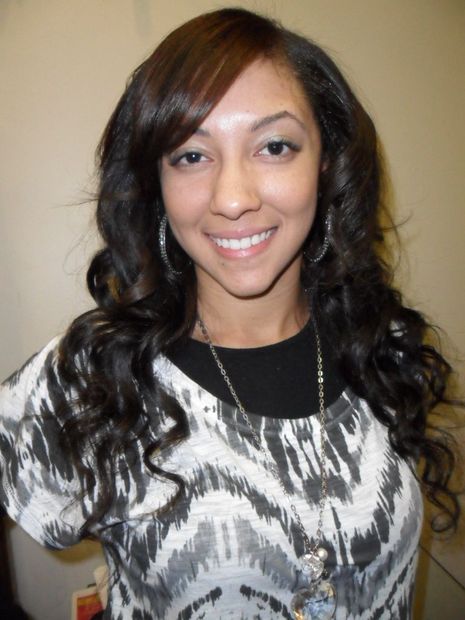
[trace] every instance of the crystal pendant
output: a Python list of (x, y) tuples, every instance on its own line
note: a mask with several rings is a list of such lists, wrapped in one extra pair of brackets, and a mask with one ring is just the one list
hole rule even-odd
[(304, 555), (301, 559), (302, 573), (311, 581), (315, 581), (319, 580), (323, 572), (324, 568), (324, 563), (315, 553), (309, 553)]
[(336, 593), (332, 584), (327, 581), (319, 581), (319, 582), (311, 584), (298, 590), (294, 595), (291, 601), (291, 608), (294, 614), (295, 620), (330, 620), (334, 615), (336, 608)]

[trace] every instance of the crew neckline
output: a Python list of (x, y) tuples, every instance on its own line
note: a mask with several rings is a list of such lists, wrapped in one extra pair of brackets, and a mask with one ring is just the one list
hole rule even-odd
[[(234, 348), (214, 346), (219, 358), (242, 404), (247, 412), (266, 417), (294, 419), (314, 414), (319, 410), (319, 404), (317, 374), (317, 347), (312, 324), (310, 320), (298, 333), (280, 342), (259, 347), (245, 348)], [(232, 406), (237, 406), (210, 350), (208, 343), (188, 338), (185, 344), (166, 356), (178, 369), (196, 384), (223, 402)], [(346, 386), (341, 376), (332, 347), (323, 334), (320, 334), (323, 362), (325, 397), (325, 406), (328, 407), (340, 397)]]
[[(295, 334), (289, 337), (274, 343), (252, 347), (230, 347), (214, 344), (215, 350), (227, 353), (228, 351), (235, 352), (243, 352), (249, 353), (258, 352), (256, 353), (272, 351), (275, 348), (286, 348), (291, 346), (303, 336), (306, 331), (314, 331), (312, 320), (308, 320), (306, 324)], [(188, 344), (198, 345), (209, 348), (211, 347), (208, 342), (190, 337), (188, 340)]]

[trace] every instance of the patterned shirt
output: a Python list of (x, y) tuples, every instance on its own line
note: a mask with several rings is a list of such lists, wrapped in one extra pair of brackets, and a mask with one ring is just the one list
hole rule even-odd
[[(104, 618), (113, 620), (196, 619), (274, 620), (293, 617), (289, 604), (294, 592), (304, 584), (299, 559), (303, 552), (303, 539), (285, 494), (270, 470), (270, 462), (276, 462), (282, 482), (296, 507), (310, 538), (316, 532), (321, 494), (319, 420), (316, 415), (295, 419), (280, 419), (248, 414), (270, 458), (265, 458), (255, 446), (250, 431), (236, 408), (218, 399), (188, 377), (163, 355), (154, 362), (154, 371), (165, 389), (178, 400), (186, 412), (191, 432), (186, 440), (153, 458), (162, 469), (181, 475), (186, 484), (186, 493), (171, 510), (160, 511), (177, 489), (172, 481), (149, 473), (143, 463), (141, 445), (129, 459), (120, 458), (115, 484), (115, 502), (94, 532), (101, 540), (111, 572), (108, 606)], [(418, 542), (422, 519), (422, 502), (419, 487), (409, 465), (392, 450), (386, 428), (376, 420), (367, 404), (348, 389), (326, 410), (328, 494), (324, 515), (322, 544), (329, 552), (327, 564), (337, 595), (336, 620), (410, 619)], [(50, 547), (61, 548), (79, 541), (79, 530), (92, 506), (93, 497), (80, 498), (78, 478), (57, 441), (59, 426), (53, 413), (49, 369), (54, 363), (57, 343), (55, 339), (3, 385), (0, 397), (0, 501), (11, 515), (33, 538)], [(174, 422), (160, 414), (165, 429)]]

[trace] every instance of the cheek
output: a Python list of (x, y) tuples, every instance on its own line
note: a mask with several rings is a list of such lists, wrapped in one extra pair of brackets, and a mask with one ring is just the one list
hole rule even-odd
[(177, 228), (179, 229), (196, 223), (201, 218), (208, 208), (209, 200), (209, 191), (208, 182), (198, 176), (180, 178), (167, 172), (166, 176), (162, 175), (161, 180), (162, 197), (167, 214), (173, 229)]
[(306, 177), (296, 174), (283, 178), (278, 175), (273, 178), (268, 178), (266, 182), (263, 186), (263, 197), (265, 201), (274, 205), (285, 214), (306, 220), (313, 219), (316, 208), (318, 192), (318, 182), (317, 177)]
[(162, 186), (162, 195), (164, 206), (170, 222), (171, 227), (175, 233), (187, 226), (194, 223), (200, 215), (201, 209), (201, 204), (198, 193), (194, 191), (188, 191), (181, 186), (171, 187), (169, 183)]

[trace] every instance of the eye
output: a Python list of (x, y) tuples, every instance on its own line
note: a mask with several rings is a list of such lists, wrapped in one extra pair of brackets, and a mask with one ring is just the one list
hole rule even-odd
[(205, 159), (204, 155), (202, 153), (195, 151), (188, 151), (186, 152), (172, 155), (169, 159), (169, 164), (172, 166), (180, 165), (183, 166), (188, 166), (193, 165), (199, 163)]
[(192, 151), (193, 152), (188, 152), (184, 154), (181, 158), (181, 160), (183, 160), (188, 164), (192, 164), (199, 163), (202, 159), (202, 155), (201, 153)]
[(288, 140), (279, 138), (281, 139), (273, 139), (268, 142), (265, 147), (260, 150), (258, 154), (269, 155), (276, 157), (282, 157), (288, 155), (292, 151), (297, 153), (300, 149), (296, 144)]

